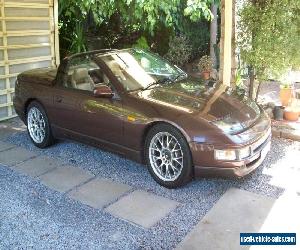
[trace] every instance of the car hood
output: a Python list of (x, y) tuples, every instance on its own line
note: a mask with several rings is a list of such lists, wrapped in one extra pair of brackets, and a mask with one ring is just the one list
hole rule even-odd
[(138, 94), (139, 97), (148, 101), (184, 112), (201, 119), (203, 119), (221, 129), (224, 133), (235, 134), (242, 132), (253, 125), (259, 117), (261, 113), (259, 106), (254, 102), (249, 99), (243, 94), (233, 90), (226, 86), (221, 84), (214, 84), (214, 86), (210, 87), (206, 85), (200, 80), (189, 78), (179, 82), (162, 85), (154, 87), (152, 89), (140, 91)]

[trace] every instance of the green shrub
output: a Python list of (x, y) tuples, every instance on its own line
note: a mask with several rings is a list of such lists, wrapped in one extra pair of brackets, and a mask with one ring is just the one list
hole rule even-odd
[(180, 33), (186, 37), (189, 41), (192, 48), (192, 51), (191, 60), (194, 60), (199, 58), (205, 55), (209, 54), (210, 32), (209, 28), (209, 24), (206, 20), (201, 20), (197, 22), (191, 22), (193, 21), (187, 19), (183, 21), (182, 27), (180, 29)]
[(179, 66), (182, 66), (188, 62), (191, 58), (192, 52), (192, 48), (188, 40), (185, 36), (181, 35), (182, 36), (174, 36), (174, 37), (170, 39), (169, 46), (169, 50), (165, 57), (167, 59), (171, 62)]
[(165, 27), (162, 23), (158, 23), (158, 25), (156, 26), (153, 34), (149, 33), (146, 35), (149, 45), (151, 45), (151, 50), (156, 53), (157, 53), (162, 56), (165, 56), (169, 50), (169, 47), (170, 39), (175, 35), (173, 27)]
[(133, 46), (133, 47), (143, 49), (149, 49), (149, 46), (147, 40), (144, 36), (141, 36), (136, 42)]
[(80, 23), (76, 23), (75, 28), (73, 35), (73, 37), (71, 41), (70, 51), (73, 53), (78, 53), (83, 52), (87, 50), (86, 43), (86, 39), (84, 31), (82, 26)]

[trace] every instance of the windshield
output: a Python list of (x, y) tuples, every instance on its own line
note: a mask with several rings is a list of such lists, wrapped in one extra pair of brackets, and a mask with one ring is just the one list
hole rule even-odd
[(172, 65), (162, 58), (161, 57), (143, 50), (135, 49), (130, 49), (109, 54), (100, 56), (100, 57), (106, 64), (118, 79), (123, 86), (127, 91), (132, 91), (140, 89), (144, 89), (152, 84), (160, 81), (166, 79), (173, 80), (178, 79), (179, 76), (183, 76), (184, 72), (180, 69)]

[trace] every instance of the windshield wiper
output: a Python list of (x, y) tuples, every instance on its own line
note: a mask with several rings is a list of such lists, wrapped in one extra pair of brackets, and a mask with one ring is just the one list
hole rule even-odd
[(145, 88), (141, 88), (144, 90), (147, 90), (153, 86), (158, 85), (169, 83), (171, 82), (172, 83), (176, 82), (180, 77), (187, 77), (187, 74), (184, 72), (179, 73), (174, 79), (173, 77), (173, 79), (169, 77), (165, 77), (151, 83), (147, 86)]
[(144, 88), (143, 89), (143, 90), (147, 90), (151, 87), (157, 85), (159, 85), (164, 84), (168, 82), (172, 82), (173, 80), (168, 77), (164, 77), (164, 78), (158, 80), (149, 84), (149, 85)]
[(183, 77), (187, 77), (187, 74), (183, 72), (179, 73), (173, 80), (172, 78), (172, 82), (176, 82), (179, 78)]

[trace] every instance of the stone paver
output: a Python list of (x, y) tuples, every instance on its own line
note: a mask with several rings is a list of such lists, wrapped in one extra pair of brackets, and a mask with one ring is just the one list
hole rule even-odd
[(62, 165), (59, 161), (45, 157), (41, 156), (32, 159), (21, 163), (13, 167), (13, 169), (19, 172), (24, 173), (32, 177), (36, 177), (44, 174), (48, 172), (53, 169)]
[(2, 124), (2, 127), (0, 124), (0, 140), (4, 140), (15, 133), (15, 131), (7, 128), (5, 127), (4, 129)]
[(0, 141), (0, 152), (3, 151), (10, 149), (14, 147), (17, 147), (11, 144)]
[(7, 166), (12, 166), (19, 163), (34, 157), (37, 155), (32, 152), (27, 150), (19, 147), (17, 147), (4, 151), (0, 152), (0, 163)]
[(118, 201), (107, 207), (106, 211), (117, 217), (121, 218), (139, 225), (145, 228), (149, 228), (155, 224), (169, 213), (179, 205), (179, 203), (175, 201), (143, 191), (138, 190), (122, 198)]
[(19, 118), (15, 118), (5, 121), (1, 121), (0, 124), (0, 139), (5, 139), (14, 134), (21, 131), (25, 131), (26, 129), (26, 127), (23, 123)]
[(76, 186), (81, 184), (85, 182), (94, 177), (92, 174), (79, 168), (73, 167), (66, 166), (58, 168), (57, 168), (39, 177), (42, 183), (48, 187), (55, 190), (60, 192), (64, 192), (68, 191)]
[[(222, 250), (224, 249), (237, 250), (241, 249), (239, 238), (241, 232), (259, 232), (273, 207), (275, 200), (270, 198), (255, 194), (247, 191), (231, 188), (225, 193), (215, 205), (175, 249), (180, 250), (207, 249)], [(249, 247), (243, 247), (243, 249), (247, 249)]]
[(128, 185), (118, 183), (105, 179), (95, 179), (71, 191), (69, 194), (70, 197), (92, 207), (97, 209), (102, 208), (107, 205), (114, 201), (130, 190), (132, 188)]

